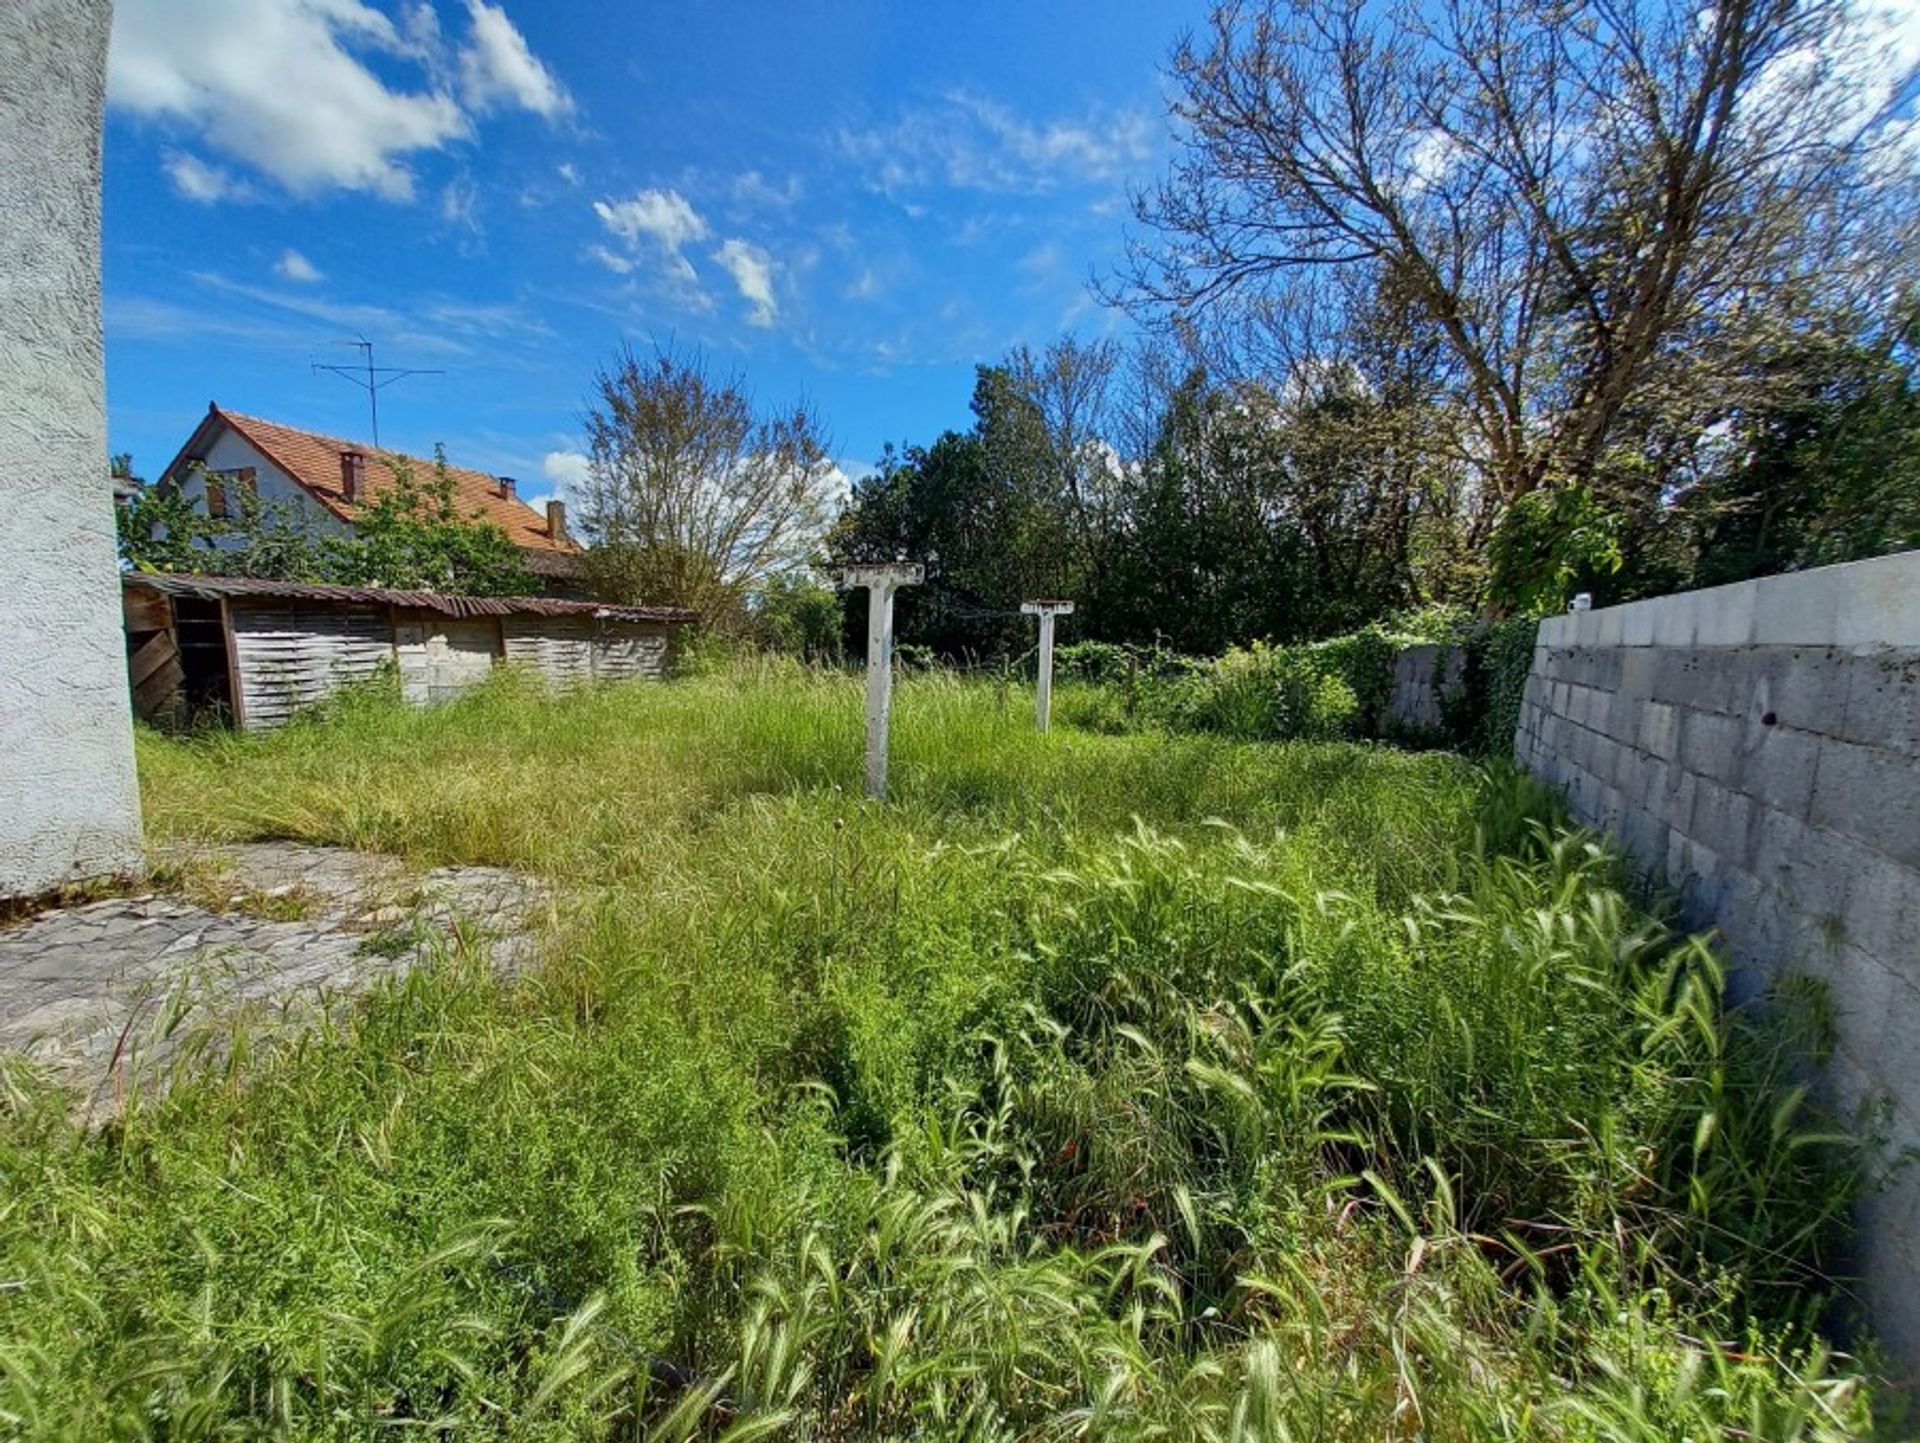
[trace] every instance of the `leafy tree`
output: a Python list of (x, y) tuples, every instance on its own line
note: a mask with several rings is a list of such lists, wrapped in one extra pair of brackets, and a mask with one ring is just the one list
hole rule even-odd
[(749, 597), (771, 579), (809, 562), (829, 521), (836, 485), (826, 437), (817, 416), (803, 403), (770, 412), (757, 410), (741, 376), (712, 374), (701, 355), (658, 349), (646, 358), (625, 349), (596, 376), (586, 420), (590, 473), (580, 489), (583, 531), (592, 543), (587, 559), (597, 588), (608, 600), (682, 605), (700, 612), (705, 624), (722, 632), (750, 629)]
[(1524, 615), (1537, 615), (1558, 610), (1567, 599), (1576, 576), (1618, 570), (1622, 562), (1614, 517), (1598, 504), (1586, 488), (1572, 486), (1533, 492), (1513, 500), (1490, 546), (1489, 598), (1506, 610)]
[(406, 457), (388, 456), (395, 484), (381, 489), (358, 512), (352, 537), (327, 539), (328, 579), (343, 583), (438, 591), (451, 594), (512, 596), (537, 593), (541, 587), (526, 567), (523, 554), (502, 529), (479, 514), (463, 515), (443, 450), (438, 447), (430, 474), (419, 478)]
[[(1768, 379), (1761, 359), (1807, 317), (1867, 305), (1913, 263), (1909, 170), (1858, 76), (1872, 36), (1860, 9), (1838, 0), (1743, 0), (1707, 7), (1678, 3), (1385, 4), (1368, 0), (1249, 0), (1217, 6), (1207, 33), (1178, 47), (1173, 64), (1183, 151), (1166, 182), (1142, 199), (1138, 214), (1150, 228), (1117, 295), (1143, 315), (1193, 331), (1204, 325), (1299, 359), (1327, 329), (1354, 331), (1384, 313), (1437, 343), (1430, 374), (1465, 425), (1465, 449), (1491, 504), (1485, 514), (1527, 519), (1512, 503), (1536, 489), (1579, 484), (1610, 504), (1612, 486), (1655, 476), (1609, 465), (1623, 436), (1646, 424), (1684, 435), (1760, 400)], [(1658, 507), (1658, 489), (1632, 497), (1628, 510)]]
[(248, 488), (234, 488), (231, 495), (234, 510), (227, 516), (212, 517), (175, 486), (160, 484), (144, 486), (116, 509), (116, 525), (121, 561), (133, 570), (227, 575), (308, 583), (334, 579), (330, 544), (291, 506), (263, 501)]
[(818, 662), (832, 662), (842, 655), (842, 602), (837, 593), (805, 572), (792, 572), (769, 578), (751, 599), (754, 636), (761, 644), (783, 654)]

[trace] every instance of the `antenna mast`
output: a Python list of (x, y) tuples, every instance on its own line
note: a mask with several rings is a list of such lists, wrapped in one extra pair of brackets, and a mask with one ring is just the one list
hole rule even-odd
[(372, 445), (379, 448), (377, 396), (379, 390), (400, 380), (412, 376), (445, 374), (443, 370), (391, 367), (378, 367), (374, 363), (372, 342), (361, 336), (358, 340), (338, 342), (339, 344), (356, 347), (362, 352), (362, 364), (350, 365), (311, 362), (313, 371), (331, 373), (349, 381), (365, 391), (369, 402)]

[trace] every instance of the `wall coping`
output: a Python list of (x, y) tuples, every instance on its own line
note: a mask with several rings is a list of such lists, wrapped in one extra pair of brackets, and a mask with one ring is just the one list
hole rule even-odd
[(1798, 645), (1832, 647), (1920, 647), (1920, 550), (1734, 583), (1583, 612), (1571, 612), (1543, 619), (1538, 631), (1538, 646), (1689, 646)]

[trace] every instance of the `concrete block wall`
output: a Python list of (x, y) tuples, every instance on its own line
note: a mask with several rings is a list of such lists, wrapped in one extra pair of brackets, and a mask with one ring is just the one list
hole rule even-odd
[[(1540, 628), (1515, 739), (1517, 760), (1564, 792), (1577, 818), (1617, 836), (1639, 863), (1679, 892), (1688, 925), (1718, 928), (1734, 958), (1738, 992), (1750, 996), (1771, 978), (1798, 972), (1825, 980), (1833, 1002), (1837, 1050), (1820, 1083), (1829, 1101), (1848, 1113), (1883, 1100), (1891, 1106), (1891, 1146), (1920, 1148), (1920, 553), (1909, 553), (1547, 619)], [(1907, 1361), (1920, 1361), (1920, 1168), (1911, 1168), (1865, 1206), (1861, 1221), (1862, 1271), (1880, 1335)]]
[(74, 880), (138, 869), (141, 838), (107, 452), (100, 281), (100, 142), (110, 7), (98, 0), (7, 0), (0, 4), (0, 574), (0, 892), (0, 898), (34, 895)]
[(1440, 733), (1444, 727), (1443, 700), (1459, 694), (1466, 686), (1466, 648), (1455, 645), (1427, 644), (1406, 648), (1396, 656), (1393, 690), (1388, 710), (1391, 721), (1401, 729), (1417, 733)]

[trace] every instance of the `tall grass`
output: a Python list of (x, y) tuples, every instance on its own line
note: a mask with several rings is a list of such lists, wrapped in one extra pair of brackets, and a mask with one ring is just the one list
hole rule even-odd
[(1836, 1272), (1863, 1156), (1804, 1107), (1789, 1039), (1728, 1014), (1714, 955), (1633, 909), (1605, 852), (1550, 825), (1542, 797), (1514, 775), (1376, 749), (1030, 732), (1025, 698), (929, 676), (900, 690), (891, 805), (858, 800), (858, 696), (847, 681), (782, 671), (547, 701), (510, 678), (465, 702), (423, 714), (356, 697), (328, 721), (260, 738), (140, 739), (149, 820), (169, 836), (296, 836), (540, 870), (564, 893), (544, 964), (510, 980), (451, 954), (300, 1037), (218, 1048), (98, 1131), (77, 1128), (64, 1098), (13, 1068), (0, 1125), (0, 1418), (24, 1437), (367, 1437), (390, 1428), (497, 1438), (1809, 1438), (1865, 1437), (1877, 1402), (1865, 1369), (1820, 1342), (1848, 1296)]

